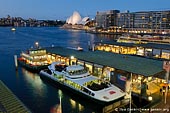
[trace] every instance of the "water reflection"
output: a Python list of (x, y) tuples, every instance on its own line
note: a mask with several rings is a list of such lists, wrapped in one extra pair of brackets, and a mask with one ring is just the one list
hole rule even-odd
[(22, 68), (22, 72), (24, 76), (24, 78), (29, 85), (30, 88), (31, 86), (33, 90), (34, 88), (34, 92), (33, 93), (37, 95), (38, 93), (39, 96), (43, 96), (43, 98), (46, 94), (47, 90), (46, 84), (45, 86), (37, 73), (33, 73), (26, 70), (27, 69)]
[[(80, 41), (81, 43), (81, 32), (83, 31), (77, 30), (71, 30), (72, 32), (71, 31), (69, 35), (70, 37), (68, 41), (67, 41), (70, 46), (71, 44), (71, 47), (76, 47), (81, 46)], [(69, 31), (70, 31), (70, 30), (69, 29)]]
[[(15, 93), (17, 97), (19, 97), (28, 108), (35, 113), (49, 113), (51, 107), (57, 105), (55, 104), (59, 104), (59, 96), (58, 91), (61, 87), (57, 88), (51, 86), (51, 84), (46, 84), (40, 79), (39, 75), (28, 71), (23, 68), (18, 67), (18, 71), (15, 72), (14, 66), (13, 55), (15, 54), (19, 55), (21, 51), (22, 51), (26, 50), (32, 46), (35, 41), (39, 41), (41, 47), (48, 47), (52, 45), (52, 44), (57, 46), (68, 47), (75, 47), (79, 46), (88, 49), (88, 41), (93, 42), (103, 40), (103, 41), (112, 40), (112, 38), (105, 38), (105, 36), (104, 36), (93, 34), (86, 33), (82, 31), (74, 30), (66, 30), (54, 27), (44, 27), (40, 28), (32, 27), (23, 27), (17, 28), (16, 32), (15, 33), (11, 32), (10, 28), (8, 27), (0, 27), (0, 51), (2, 54), (0, 58), (0, 61), (5, 63), (2, 64), (0, 68), (1, 75), (0, 77), (2, 81), (5, 81), (10, 89)], [(63, 113), (90, 113), (92, 112), (95, 105), (91, 104), (91, 102), (87, 102), (87, 99), (80, 99), (80, 97), (75, 95), (71, 96), (69, 92), (65, 92), (62, 88), (62, 101)], [(75, 109), (71, 104), (70, 99), (72, 99), (73, 103), (75, 103)], [(16, 75), (14, 76), (8, 76), (10, 75)], [(8, 71), (5, 70), (8, 69)]]
[[(54, 103), (53, 104), (52, 106), (51, 104), (50, 112), (53, 113), (52, 111), (57, 111), (60, 104), (61, 103), (61, 104), (63, 113), (91, 113), (92, 111), (96, 111), (96, 109), (92, 109), (95, 107), (94, 104), (89, 103), (89, 101), (85, 101), (87, 100), (81, 97), (81, 96), (71, 92), (68, 90), (63, 88), (60, 90), (61, 87), (57, 85), (52, 82), (50, 82), (44, 79), (42, 79), (44, 83), (44, 84), (48, 85), (53, 86), (53, 87), (55, 90), (55, 92), (53, 92), (55, 96), (54, 98), (53, 96), (53, 100), (55, 99)], [(61, 101), (60, 103), (59, 97), (60, 98), (61, 96)], [(50, 90), (51, 92), (51, 89)]]
[(80, 112), (84, 110), (84, 106), (83, 106), (79, 103), (78, 103), (72, 99), (70, 99), (70, 102), (72, 109), (78, 108), (78, 109)]

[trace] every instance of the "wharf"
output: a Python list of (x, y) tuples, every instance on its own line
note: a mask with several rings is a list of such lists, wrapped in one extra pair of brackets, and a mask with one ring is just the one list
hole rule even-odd
[(10, 91), (11, 90), (6, 87), (8, 86), (5, 86), (5, 85), (0, 79), (0, 113), (31, 113), (31, 112), (17, 97)]

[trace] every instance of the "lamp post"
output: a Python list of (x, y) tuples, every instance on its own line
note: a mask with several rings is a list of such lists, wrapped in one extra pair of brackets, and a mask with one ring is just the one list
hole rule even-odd
[[(169, 80), (170, 66), (170, 61), (164, 61), (163, 64), (163, 69), (167, 70), (166, 71), (166, 83), (169, 84)], [(165, 95), (165, 99), (164, 103), (166, 104), (167, 100), (168, 86), (166, 86)]]
[(130, 107), (129, 105), (130, 109), (129, 113), (131, 113), (131, 111), (132, 105), (131, 107), (132, 103), (132, 73), (131, 73), (130, 86), (130, 95), (129, 93), (130, 97), (130, 103), (129, 101), (130, 105)]

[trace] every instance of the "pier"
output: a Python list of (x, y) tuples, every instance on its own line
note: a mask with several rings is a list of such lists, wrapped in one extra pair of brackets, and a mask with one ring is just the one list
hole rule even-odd
[(0, 113), (31, 113), (31, 112), (17, 97), (9, 90), (11, 89), (8, 89), (6, 85), (0, 80)]
[[(149, 107), (158, 104), (161, 99), (162, 96), (160, 95), (161, 83), (165, 82), (164, 78), (162, 77), (165, 73), (165, 71), (162, 67), (163, 63), (163, 61), (159, 60), (142, 57), (132, 55), (118, 54), (110, 52), (102, 51), (98, 50), (92, 51), (81, 51), (55, 46), (57, 47), (47, 47), (43, 49), (47, 51), (46, 54), (47, 61), (50, 63), (58, 61), (66, 63), (68, 65), (72, 65), (76, 64), (81, 65), (88, 68), (90, 74), (92, 74), (97, 77), (98, 77), (103, 80), (109, 80), (110, 82), (118, 87), (127, 93), (127, 97), (124, 99), (111, 104), (106, 106), (102, 109), (102, 113), (105, 113), (112, 112), (118, 108), (124, 107), (123, 108), (129, 104), (130, 97), (132, 97), (133, 102), (132, 103), (133, 107), (138, 108), (145, 108), (149, 109)], [(130, 93), (130, 88), (132, 83), (131, 96)], [(149, 100), (149, 97), (151, 97), (152, 101)], [(145, 103), (143, 104), (141, 106), (141, 103)]]

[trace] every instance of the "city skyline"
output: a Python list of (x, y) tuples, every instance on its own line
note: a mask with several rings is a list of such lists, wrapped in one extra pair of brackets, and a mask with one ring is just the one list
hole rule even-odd
[(116, 9), (116, 10), (120, 10), (120, 12), (125, 12), (123, 11), (129, 10), (130, 12), (145, 11), (166, 10), (170, 10), (169, 3), (170, 5), (170, 1), (166, 0), (163, 2), (159, 0), (151, 0), (135, 1), (131, 0), (125, 1), (99, 1), (95, 0), (91, 1), (90, 0), (76, 1), (70, 1), (62, 0), (55, 1), (57, 0), (51, 0), (50, 2), (46, 0), (37, 0), (35, 1), (31, 0), (27, 1), (19, 0), (14, 0), (16, 1), (11, 0), (5, 1), (5, 2), (1, 0), (0, 9), (0, 18), (5, 17), (8, 15), (12, 17), (22, 17), (26, 19), (28, 18), (43, 19), (51, 19), (55, 20), (56, 19), (65, 20), (70, 16), (71, 16), (74, 11), (78, 11), (82, 17), (88, 16), (92, 18), (94, 18), (96, 14), (97, 11), (104, 11)]

